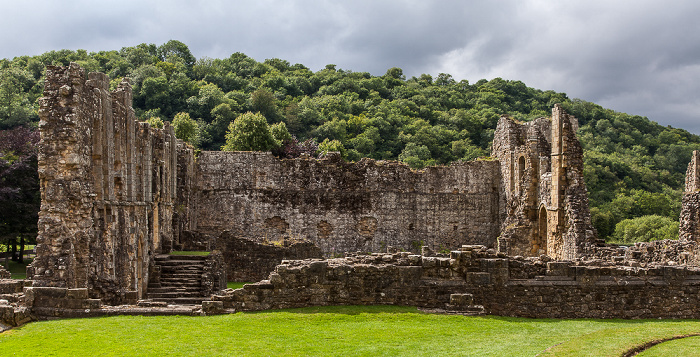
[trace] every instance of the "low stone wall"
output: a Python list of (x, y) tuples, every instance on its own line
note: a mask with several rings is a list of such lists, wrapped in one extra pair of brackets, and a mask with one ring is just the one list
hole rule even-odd
[(226, 288), (227, 284), (227, 275), (223, 255), (220, 251), (216, 250), (210, 253), (205, 260), (204, 269), (202, 276), (202, 292), (204, 296), (209, 296)]
[(601, 268), (597, 263), (551, 261), (545, 256), (542, 260), (531, 258), (510, 258), (478, 246), (465, 246), (459, 251), (453, 251), (449, 257), (431, 257), (405, 253), (368, 255), (326, 260), (284, 261), (266, 280), (214, 296), (213, 300), (222, 301), (225, 307), (240, 310), (258, 310), (323, 305), (359, 304), (364, 305), (388, 304), (450, 309), (454, 300), (450, 297), (470, 295), (470, 304), (481, 306), (486, 314), (540, 318), (700, 318), (700, 269), (674, 266), (662, 266), (643, 268), (610, 266)]
[(11, 273), (2, 266), (0, 266), (0, 279), (10, 279), (11, 277)]
[(586, 260), (598, 260), (601, 266), (614, 265), (637, 267), (644, 267), (670, 265), (672, 266), (679, 265), (696, 267), (700, 265), (700, 261), (698, 253), (700, 248), (696, 242), (679, 240), (658, 240), (660, 241), (643, 242), (639, 242), (629, 246), (622, 246), (611, 244), (607, 244), (599, 246), (589, 246), (584, 251)]
[(286, 245), (275, 245), (258, 243), (238, 236), (228, 231), (221, 234), (218, 239), (218, 243), (221, 250), (226, 269), (226, 274), (229, 281), (248, 282), (261, 280), (265, 278), (284, 260), (306, 259), (313, 258), (322, 258), (322, 251), (310, 242), (290, 242)]

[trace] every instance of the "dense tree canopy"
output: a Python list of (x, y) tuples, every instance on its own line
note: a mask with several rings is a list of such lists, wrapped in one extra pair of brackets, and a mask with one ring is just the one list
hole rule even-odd
[[(37, 223), (40, 204), (39, 182), (37, 168), (37, 145), (39, 141), (39, 132), (22, 126), (7, 130), (0, 130), (0, 241), (12, 247), (15, 252), (17, 243), (21, 242), (23, 248), (24, 243), (33, 241), (37, 234)], [(13, 260), (21, 260), (22, 254), (13, 255)]]
[(228, 131), (226, 135), (226, 143), (221, 149), (224, 151), (269, 151), (279, 146), (275, 140), (268, 124), (264, 116), (259, 113), (254, 114), (249, 112), (240, 116), (230, 123)]
[[(488, 156), (498, 118), (504, 114), (521, 121), (528, 121), (540, 116), (549, 116), (553, 104), (560, 103), (580, 121), (579, 137), (584, 148), (584, 174), (589, 190), (594, 224), (603, 238), (612, 237), (621, 221), (654, 215), (668, 219), (649, 218), (641, 224), (677, 222), (685, 169), (693, 149), (700, 149), (700, 137), (681, 129), (661, 126), (643, 117), (619, 113), (589, 102), (568, 98), (565, 93), (530, 88), (520, 81), (497, 78), (470, 83), (465, 80), (457, 81), (450, 74), (441, 73), (434, 77), (428, 74), (407, 78), (401, 68), (391, 68), (380, 76), (340, 69), (331, 64), (315, 73), (303, 65), (275, 58), (259, 62), (239, 52), (222, 59), (196, 58), (184, 43), (174, 40), (161, 45), (143, 44), (118, 50), (94, 52), (62, 50), (48, 52), (38, 56), (0, 60), (0, 130), (37, 122), (37, 98), (41, 95), (45, 65), (76, 62), (88, 70), (108, 73), (114, 88), (125, 75), (131, 79), (137, 116), (156, 125), (163, 121), (173, 121), (178, 113), (186, 113), (196, 125), (194, 144), (205, 150), (218, 150), (229, 143), (237, 118), (255, 119), (266, 124), (272, 141), (264, 138), (264, 145), (246, 147), (250, 149), (273, 149), (278, 156), (286, 157), (315, 152), (319, 146), (325, 151), (338, 149), (350, 161), (364, 157), (401, 160), (416, 168)], [(276, 139), (284, 130), (290, 135)]]

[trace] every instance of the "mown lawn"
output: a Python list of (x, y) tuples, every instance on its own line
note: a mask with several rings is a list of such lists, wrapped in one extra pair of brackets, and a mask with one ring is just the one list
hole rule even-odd
[[(3, 353), (13, 353), (19, 356), (159, 356), (168, 355), (201, 356), (421, 356), (532, 356), (539, 354), (549, 356), (619, 356), (622, 352), (647, 341), (678, 335), (700, 332), (700, 321), (644, 320), (566, 320), (509, 318), (488, 316), (470, 317), (451, 315), (424, 314), (411, 307), (375, 306), (364, 307), (348, 306), (344, 307), (323, 307), (203, 317), (118, 317), (37, 322), (0, 334), (0, 343)], [(693, 341), (686, 339), (673, 342)]]
[[(8, 262), (9, 266), (9, 270), (13, 279), (26, 279), (26, 267), (32, 262), (33, 258), (25, 258), (23, 263), (16, 262), (9, 260)], [(4, 267), (4, 258), (2, 261)]]

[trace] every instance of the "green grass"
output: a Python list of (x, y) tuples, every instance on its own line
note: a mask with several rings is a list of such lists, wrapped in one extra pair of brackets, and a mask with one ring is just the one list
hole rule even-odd
[(242, 288), (244, 284), (249, 284), (252, 282), (228, 282), (227, 284), (227, 288), (234, 289)]
[(285, 310), (202, 317), (128, 316), (88, 319), (74, 319), (37, 322), (0, 334), (1, 349), (20, 355), (64, 356), (140, 356), (163, 355), (194, 356), (267, 356), (271, 355), (298, 356), (531, 356), (539, 354), (551, 356), (619, 356), (622, 352), (647, 341), (678, 335), (700, 332), (700, 322), (691, 320), (674, 321), (670, 320), (567, 320), (510, 318), (486, 316), (476, 317), (424, 314), (411, 307), (377, 306), (340, 306)]
[(173, 251), (169, 254), (172, 255), (190, 255), (207, 256), (211, 253), (207, 251)]
[[(29, 258), (25, 258), (24, 263), (20, 263), (9, 260), (9, 270), (13, 279), (26, 279), (26, 267), (31, 263), (33, 259)], [(0, 264), (5, 268), (5, 263), (4, 258), (0, 260)]]
[(663, 356), (700, 356), (700, 336), (695, 336), (677, 340), (667, 341), (654, 346), (636, 355), (640, 357)]

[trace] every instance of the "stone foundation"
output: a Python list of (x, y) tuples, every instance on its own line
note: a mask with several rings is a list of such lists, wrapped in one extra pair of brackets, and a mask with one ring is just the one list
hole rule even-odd
[(363, 255), (326, 260), (285, 261), (265, 280), (214, 296), (214, 300), (223, 302), (224, 307), (244, 311), (328, 305), (402, 305), (448, 309), (455, 305), (455, 294), (467, 294), (467, 306), (473, 309), (478, 307), (488, 314), (540, 318), (700, 318), (700, 269), (672, 266), (641, 268), (596, 266), (597, 262), (570, 262), (506, 257), (480, 246), (465, 246), (459, 251), (452, 251), (449, 257), (430, 257), (408, 253)]

